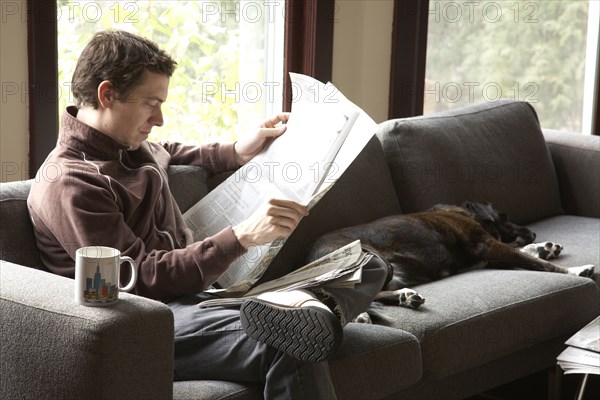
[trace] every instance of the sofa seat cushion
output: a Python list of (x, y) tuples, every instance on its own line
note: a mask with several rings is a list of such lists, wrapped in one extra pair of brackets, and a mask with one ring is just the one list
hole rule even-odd
[(331, 375), (338, 398), (347, 399), (384, 398), (414, 384), (420, 380), (422, 375), (421, 349), (416, 337), (405, 331), (384, 326), (350, 323), (344, 329), (344, 340), (341, 348), (329, 362)]
[(261, 386), (256, 384), (253, 385), (222, 381), (204, 380), (197, 380), (195, 381), (182, 381), (174, 383), (173, 392), (173, 400), (221, 400), (225, 399), (230, 400), (262, 400), (263, 398)]
[(552, 241), (561, 244), (564, 248), (560, 256), (552, 261), (552, 262), (565, 267), (574, 267), (588, 264), (592, 264), (599, 268), (600, 264), (600, 219), (567, 215), (562, 215), (545, 219), (528, 225), (528, 228), (536, 233), (536, 242)]
[(387, 321), (382, 322), (414, 334), (419, 340), (422, 348), (423, 376), (427, 378), (440, 378), (463, 371), (558, 337), (568, 336), (598, 315), (600, 304), (598, 288), (592, 280), (569, 275), (543, 272), (500, 270), (476, 270), (415, 287), (427, 300), (418, 310), (387, 306), (382, 309)]
[(564, 248), (560, 256), (551, 262), (567, 268), (591, 264), (595, 266), (594, 276), (593, 278), (600, 288), (600, 219), (567, 215), (548, 218), (529, 225), (527, 226), (537, 234), (536, 242), (552, 241), (561, 244)]
[(387, 121), (381, 124), (377, 135), (381, 140), (400, 204), (404, 213), (426, 210), (436, 204), (459, 204), (465, 200), (488, 201), (508, 214), (514, 222), (527, 223), (562, 213), (557, 175), (536, 114), (532, 106), (526, 102), (500, 101), (496, 103), (484, 103), (422, 117), (405, 118)]

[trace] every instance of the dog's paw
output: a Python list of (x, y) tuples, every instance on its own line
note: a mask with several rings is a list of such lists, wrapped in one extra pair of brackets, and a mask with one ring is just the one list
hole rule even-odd
[(425, 302), (425, 298), (415, 291), (411, 289), (406, 288), (400, 289), (395, 291), (395, 293), (398, 297), (400, 307), (401, 306), (417, 309), (420, 306)]
[(550, 242), (546, 242), (542, 243), (533, 243), (526, 246), (520, 250), (530, 255), (544, 260), (548, 260), (553, 259), (558, 257), (563, 249), (563, 246), (558, 243)]
[(568, 268), (568, 273), (574, 275), (583, 277), (592, 278), (594, 274), (594, 265), (589, 264), (584, 266), (574, 267)]
[(366, 312), (364, 312), (360, 314), (355, 318), (354, 318), (353, 322), (358, 323), (368, 324), (372, 324), (372, 321), (370, 315)]

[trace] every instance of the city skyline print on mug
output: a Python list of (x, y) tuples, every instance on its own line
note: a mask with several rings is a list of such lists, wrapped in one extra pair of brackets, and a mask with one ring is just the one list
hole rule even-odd
[[(94, 303), (104, 303), (114, 301), (118, 296), (118, 284), (111, 280), (107, 280), (102, 274), (100, 270), (100, 264), (98, 263), (93, 277), (87, 276), (85, 278), (86, 284), (84, 294), (85, 302)], [(91, 272), (89, 269), (85, 270)]]
[[(75, 286), (75, 301), (81, 305), (92, 306), (102, 306), (114, 304), (118, 301), (120, 291), (130, 291), (134, 286), (137, 280), (137, 266), (134, 260), (126, 256), (122, 256), (119, 250), (113, 248), (101, 246), (89, 246), (78, 249), (76, 253)], [(131, 272), (129, 282), (124, 288), (120, 284), (120, 280), (121, 264), (125, 262), (129, 264)]]

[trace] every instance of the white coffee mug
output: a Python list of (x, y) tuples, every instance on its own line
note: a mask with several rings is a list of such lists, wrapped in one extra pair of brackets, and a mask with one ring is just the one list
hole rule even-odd
[[(126, 256), (122, 256), (119, 250), (113, 248), (100, 246), (90, 246), (78, 249), (76, 253), (75, 276), (75, 291), (74, 296), (77, 303), (88, 306), (104, 306), (113, 304), (118, 301), (119, 291), (130, 291), (134, 286), (137, 280), (137, 266), (134, 260)], [(120, 266), (124, 262), (128, 262), (131, 268), (131, 277), (129, 282), (125, 287), (121, 287), (119, 282)]]

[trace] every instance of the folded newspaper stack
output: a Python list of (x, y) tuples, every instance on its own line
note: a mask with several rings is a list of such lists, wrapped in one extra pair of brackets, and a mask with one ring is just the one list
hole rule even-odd
[(229, 298), (220, 298), (204, 301), (198, 305), (201, 307), (241, 305), (246, 299), (255, 297), (266, 292), (283, 291), (308, 288), (317, 286), (330, 288), (351, 287), (360, 282), (362, 268), (370, 259), (372, 255), (362, 251), (360, 241), (357, 240), (280, 278), (261, 284), (253, 288), (241, 297)]
[(557, 358), (558, 363), (566, 375), (575, 373), (584, 374), (593, 374), (600, 375), (600, 316), (599, 316), (566, 341), (565, 344), (570, 345)]

